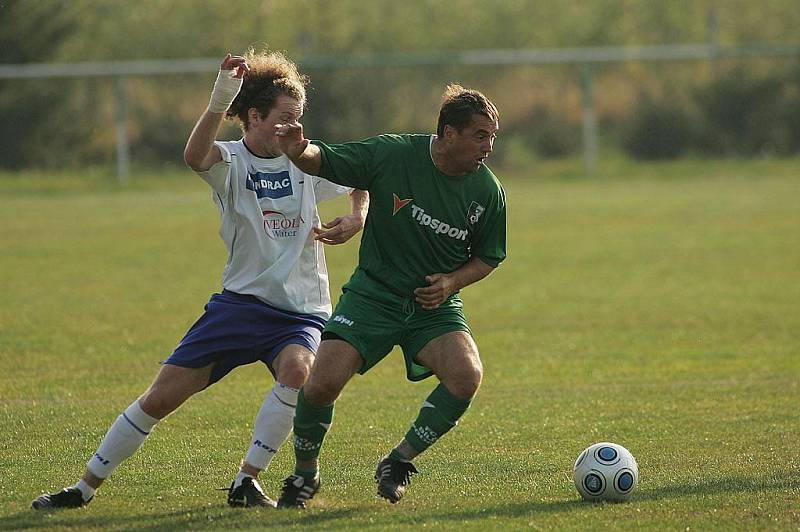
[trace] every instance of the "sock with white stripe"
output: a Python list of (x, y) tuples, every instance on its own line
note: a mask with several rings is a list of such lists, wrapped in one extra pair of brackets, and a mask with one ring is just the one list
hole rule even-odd
[(149, 433), (159, 420), (148, 415), (140, 407), (137, 399), (120, 415), (109, 429), (96, 452), (86, 465), (90, 472), (99, 478), (105, 479), (126, 459), (134, 454), (141, 446)]
[[(262, 471), (267, 469), (276, 452), (286, 440), (292, 428), (298, 394), (298, 390), (277, 382), (265, 398), (255, 420), (252, 442), (245, 458), (247, 464)], [(239, 485), (245, 476), (251, 476), (240, 472), (234, 482), (234, 488)]]
[(456, 425), (469, 406), (471, 401), (459, 399), (451, 394), (441, 382), (431, 393), (424, 402), (418, 416), (405, 436), (405, 440), (417, 453), (421, 453)]
[[(296, 412), (294, 420), (294, 430), (295, 438), (294, 445), (296, 460), (301, 461), (310, 461), (318, 458), (324, 438), (328, 431), (332, 422), (334, 408), (333, 404), (321, 406), (312, 405), (306, 401), (302, 388), (298, 396)], [(303, 472), (310, 475), (310, 472)]]

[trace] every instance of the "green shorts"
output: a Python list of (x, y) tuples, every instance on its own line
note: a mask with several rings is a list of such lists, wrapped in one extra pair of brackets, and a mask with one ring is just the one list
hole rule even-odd
[(471, 334), (463, 310), (463, 303), (457, 295), (451, 297), (436, 309), (426, 310), (413, 300), (387, 292), (367, 296), (349, 289), (345, 289), (323, 333), (332, 333), (352, 345), (365, 361), (358, 373), (364, 374), (384, 358), (397, 345), (401, 346), (404, 356), (408, 380), (419, 381), (432, 375), (432, 370), (415, 362), (415, 357), (426, 344), (433, 339), (452, 331), (464, 331)]

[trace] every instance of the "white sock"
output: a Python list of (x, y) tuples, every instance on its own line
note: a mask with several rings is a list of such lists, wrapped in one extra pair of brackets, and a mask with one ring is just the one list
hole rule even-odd
[(81, 492), (83, 501), (86, 502), (93, 498), (96, 490), (90, 486), (83, 480), (81, 478), (73, 487), (77, 489)]
[(150, 416), (143, 411), (136, 400), (119, 416), (109, 429), (96, 452), (87, 464), (87, 468), (96, 476), (104, 479), (108, 477), (115, 468), (139, 449), (150, 432), (159, 420)]
[(299, 390), (284, 385), (277, 382), (267, 395), (256, 417), (252, 442), (245, 459), (248, 464), (260, 470), (265, 470), (280, 447), (286, 440), (292, 429), (294, 414)]

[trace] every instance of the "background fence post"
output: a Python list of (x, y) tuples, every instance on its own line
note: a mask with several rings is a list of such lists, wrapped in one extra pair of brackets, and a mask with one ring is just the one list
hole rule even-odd
[(116, 143), (117, 173), (118, 179), (121, 184), (127, 184), (130, 172), (130, 152), (127, 125), (127, 77), (117, 75), (114, 79), (115, 114), (116, 122)]
[(597, 141), (597, 125), (595, 109), (595, 102), (593, 90), (592, 71), (589, 63), (583, 63), (581, 70), (582, 112), (583, 134), (583, 141), (585, 170), (587, 175), (591, 175), (595, 172), (597, 161), (598, 142)]

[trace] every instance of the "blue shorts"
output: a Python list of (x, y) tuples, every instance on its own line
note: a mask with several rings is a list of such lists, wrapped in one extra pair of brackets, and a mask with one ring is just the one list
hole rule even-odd
[(267, 365), (273, 375), (272, 363), (281, 350), (291, 344), (298, 344), (316, 353), (325, 321), (317, 316), (288, 312), (271, 307), (254, 296), (238, 294), (224, 289), (221, 294), (213, 294), (205, 307), (205, 312), (190, 329), (173, 353), (164, 363), (184, 367), (199, 368), (215, 362), (208, 385), (215, 383), (236, 367), (260, 361)]

